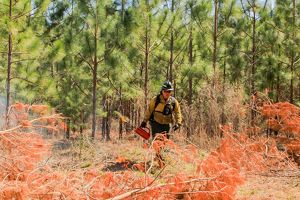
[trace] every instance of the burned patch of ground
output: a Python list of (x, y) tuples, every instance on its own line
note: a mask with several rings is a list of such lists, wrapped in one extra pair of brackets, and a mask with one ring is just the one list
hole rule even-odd
[(108, 165), (101, 170), (105, 171), (109, 171), (113, 172), (120, 171), (124, 171), (129, 169), (133, 169), (133, 166), (137, 163), (127, 160), (129, 161), (121, 162), (112, 163)]

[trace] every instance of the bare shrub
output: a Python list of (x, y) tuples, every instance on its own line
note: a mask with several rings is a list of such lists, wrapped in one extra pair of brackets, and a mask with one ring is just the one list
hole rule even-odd
[(206, 137), (205, 134), (212, 138), (218, 136), (223, 135), (220, 129), (220, 125), (228, 124), (232, 125), (235, 131), (241, 131), (247, 124), (247, 114), (246, 116), (247, 106), (243, 101), (244, 91), (238, 87), (226, 85), (225, 90), (219, 84), (213, 90), (210, 85), (206, 85), (200, 89), (199, 96), (192, 105), (188, 105), (186, 101), (181, 102), (184, 121), (184, 127), (188, 138), (192, 137), (197, 140), (197, 136), (202, 138)]

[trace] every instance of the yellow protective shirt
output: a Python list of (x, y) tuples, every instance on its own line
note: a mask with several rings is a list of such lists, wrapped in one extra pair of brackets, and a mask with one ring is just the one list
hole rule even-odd
[[(174, 97), (170, 97), (166, 100), (164, 99), (162, 95), (159, 96), (160, 100), (159, 104), (155, 108), (155, 104), (157, 96), (153, 97), (150, 101), (150, 103), (148, 108), (146, 111), (144, 119), (145, 122), (149, 121), (152, 113), (153, 113), (154, 117), (154, 121), (155, 121), (161, 124), (171, 124), (169, 123), (177, 124), (181, 125), (182, 121), (182, 117), (179, 103)], [(164, 108), (166, 104), (170, 104), (173, 106), (174, 102), (175, 103), (175, 107), (176, 108), (172, 108), (172, 113), (168, 115), (164, 115), (163, 112)]]

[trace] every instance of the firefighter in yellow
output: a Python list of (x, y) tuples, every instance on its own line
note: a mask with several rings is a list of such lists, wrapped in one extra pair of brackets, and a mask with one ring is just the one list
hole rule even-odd
[(157, 133), (161, 133), (165, 131), (167, 134), (167, 138), (169, 138), (170, 124), (174, 125), (172, 127), (175, 132), (181, 125), (182, 121), (182, 117), (180, 109), (180, 106), (178, 102), (175, 98), (171, 96), (171, 92), (173, 91), (172, 83), (169, 81), (165, 81), (167, 82), (164, 82), (161, 88), (160, 94), (159, 94), (151, 99), (148, 109), (146, 111), (144, 119), (142, 123), (141, 122), (141, 127), (145, 128), (147, 124), (148, 120), (150, 123), (153, 139), (155, 137)]

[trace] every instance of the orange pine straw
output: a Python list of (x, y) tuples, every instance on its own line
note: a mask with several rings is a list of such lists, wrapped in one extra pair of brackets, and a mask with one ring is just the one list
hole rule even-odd
[(43, 114), (48, 111), (49, 107), (46, 105), (33, 105), (30, 107), (32, 111), (39, 114)]
[(300, 137), (300, 108), (294, 105), (287, 102), (280, 102), (275, 104), (267, 105), (268, 104), (263, 105), (262, 110), (262, 114), (266, 119), (267, 117), (267, 124), (270, 129), (281, 132), (282, 133), (288, 135), (293, 135), (297, 137)]
[[(287, 152), (278, 152), (275, 139), (258, 136), (249, 139), (246, 133), (235, 133), (229, 125), (222, 128), (224, 137), (217, 149), (213, 151), (203, 160), (199, 161), (198, 149), (191, 144), (183, 148), (165, 138), (154, 142), (149, 148), (156, 153), (165, 148), (171, 149), (174, 154), (188, 162), (193, 162), (197, 167), (194, 173), (188, 174), (182, 173), (164, 177), (158, 177), (160, 180), (145, 173), (145, 176), (140, 176), (130, 169), (122, 173), (103, 172), (97, 167), (86, 169), (75, 169), (69, 172), (60, 172), (46, 163), (41, 166), (42, 161), (50, 156), (51, 148), (39, 134), (33, 131), (36, 125), (56, 129), (61, 121), (61, 116), (45, 116), (34, 119), (24, 119), (14, 128), (0, 132), (0, 174), (1, 182), (0, 199), (6, 200), (15, 199), (41, 199), (45, 200), (56, 199), (138, 199), (142, 200), (153, 199), (214, 199), (225, 200), (234, 199), (237, 187), (245, 181), (244, 173), (254, 173), (266, 171), (272, 167), (296, 167), (291, 163), (287, 163)], [(290, 132), (299, 137), (299, 108), (287, 103), (265, 105), (261, 111), (268, 121), (266, 125), (286, 134)], [(300, 150), (299, 139), (290, 140), (285, 137), (281, 139), (289, 150), (295, 152)], [(34, 110), (42, 116), (47, 108), (42, 106), (31, 107), (32, 111)], [(135, 164), (133, 168), (146, 172), (144, 162)], [(121, 163), (128, 162), (126, 158), (119, 156), (116, 161)], [(23, 127), (31, 127), (30, 133), (22, 132)], [(16, 111), (25, 112), (22, 105), (18, 105)]]

